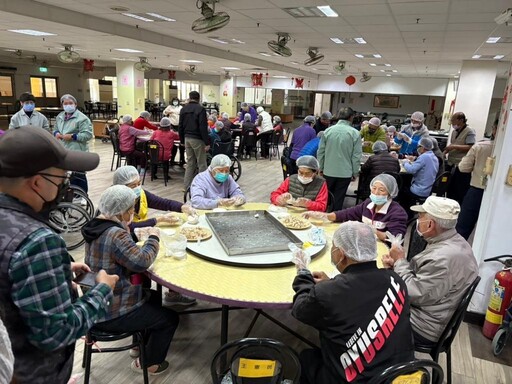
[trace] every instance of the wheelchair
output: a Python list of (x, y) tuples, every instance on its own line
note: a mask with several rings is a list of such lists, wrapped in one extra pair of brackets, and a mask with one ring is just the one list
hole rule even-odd
[(230, 173), (234, 180), (238, 181), (242, 174), (242, 168), (240, 160), (234, 154), (234, 144), (233, 140), (229, 142), (225, 142), (215, 141), (211, 147), (211, 150), (207, 154), (207, 165), (209, 166), (213, 157), (216, 155), (221, 154), (227, 155), (231, 159)]

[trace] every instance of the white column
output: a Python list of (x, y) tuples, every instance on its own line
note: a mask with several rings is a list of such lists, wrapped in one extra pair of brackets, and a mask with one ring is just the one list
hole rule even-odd
[(236, 79), (234, 75), (229, 79), (227, 79), (223, 76), (221, 76), (220, 89), (220, 109), (228, 113), (230, 117), (235, 117), (237, 112), (236, 107)]
[[(473, 243), (473, 249), (478, 262), (490, 257), (507, 254), (512, 254), (511, 229), (512, 211), (512, 186), (506, 184), (507, 174), (512, 164), (512, 152), (509, 147), (512, 142), (512, 119), (511, 115), (512, 99), (512, 66), (509, 72), (508, 85), (505, 90), (493, 155), (496, 159), (493, 174), (489, 176), (483, 197), (481, 209)], [(484, 313), (488, 302), (494, 273), (502, 267), (499, 263), (498, 262), (480, 264), (480, 274), (482, 280), (475, 293), (469, 308), (472, 312)], [(487, 117), (487, 109), (479, 108), (481, 115)], [(479, 96), (474, 98), (478, 100)]]
[(135, 119), (144, 109), (144, 72), (135, 70), (133, 62), (116, 62), (118, 108), (118, 115), (131, 114)]
[(448, 130), (451, 128), (450, 123), (451, 117), (454, 112), (456, 98), (459, 81), (458, 79), (450, 79), (447, 85), (443, 112), (441, 124), (440, 129), (443, 130)]

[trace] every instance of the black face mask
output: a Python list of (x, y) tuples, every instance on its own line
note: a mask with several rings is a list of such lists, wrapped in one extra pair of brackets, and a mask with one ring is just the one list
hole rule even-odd
[[(41, 211), (40, 210), (39, 214), (48, 221), (51, 210), (54, 210), (61, 201), (67, 190), (70, 184), (68, 176), (59, 176), (39, 173), (44, 179), (57, 186), (58, 190), (56, 196), (53, 200), (48, 201), (37, 192), (38, 196), (44, 201)], [(65, 179), (63, 183), (57, 184), (50, 179), (44, 176), (49, 176), (61, 178)]]

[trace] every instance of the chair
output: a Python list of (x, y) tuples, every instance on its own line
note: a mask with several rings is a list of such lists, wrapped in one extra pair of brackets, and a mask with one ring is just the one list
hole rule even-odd
[(451, 384), (451, 345), (465, 314), (467, 308), (475, 290), (481, 278), (478, 275), (467, 290), (451, 318), (447, 324), (436, 345), (433, 347), (428, 346), (417, 343), (415, 343), (415, 350), (422, 353), (428, 353), (436, 363), (438, 361), (440, 353), (446, 352), (447, 370), (447, 383)]
[[(368, 384), (377, 384), (400, 383), (404, 384), (409, 383), (442, 384), (443, 380), (443, 371), (439, 364), (430, 360), (412, 360), (414, 361), (396, 364), (387, 368), (379, 374), (373, 377), (369, 380)], [(432, 382), (430, 373), (426, 368), (433, 368)]]
[(260, 147), (262, 155), (266, 152), (268, 154), (269, 160), (271, 160), (272, 154), (270, 153), (272, 148), (273, 139), (275, 131), (274, 130), (268, 131), (259, 134), (258, 140)]
[(283, 180), (290, 176), (290, 170), (289, 159), (287, 158), (283, 155), (282, 157), (281, 155), (281, 166), (283, 174)]
[(149, 140), (145, 143), (144, 150), (146, 156), (147, 162), (145, 170), (143, 177), (142, 184), (144, 184), (147, 169), (151, 169), (151, 181), (155, 180), (154, 179), (154, 173), (156, 173), (156, 167), (161, 166), (163, 170), (164, 184), (166, 187), (168, 181), (169, 163), (167, 160), (163, 160), (164, 154), (164, 148), (162, 144), (157, 140)]
[(272, 138), (270, 142), (269, 153), (269, 161), (270, 159), (271, 161), (272, 157), (280, 158), (279, 145), (282, 139), (282, 131), (278, 131), (274, 130), (272, 136)]
[(451, 177), (451, 173), (452, 172), (446, 171), (439, 175), (434, 182), (432, 190), (432, 194), (434, 194), (437, 196), (442, 196), (446, 197), (447, 192), (449, 184)]
[(407, 260), (409, 261), (415, 256), (421, 252), (426, 248), (427, 244), (426, 240), (417, 233), (416, 228), (416, 219), (410, 221), (410, 231), (408, 247), (407, 254)]
[(288, 375), (294, 384), (299, 384), (301, 369), (299, 360), (296, 354), (291, 348), (280, 342), (272, 339), (264, 338), (244, 338), (225, 344), (216, 351), (211, 364), (211, 373), (213, 384), (220, 384), (226, 375), (231, 375), (233, 384), (280, 384)]
[(126, 155), (123, 155), (120, 150), (119, 138), (117, 133), (115, 131), (111, 131), (109, 135), (110, 137), (113, 149), (113, 154), (111, 166), (111, 171), (113, 170), (113, 166), (117, 155), (116, 168), (116, 169), (120, 167), (122, 159), (124, 158), (125, 160), (125, 164), (126, 166), (128, 160)]
[[(91, 359), (93, 353), (107, 353), (125, 351), (132, 349), (130, 348), (138, 347), (140, 352), (140, 360), (143, 370), (144, 384), (148, 384), (149, 382), (147, 368), (145, 363), (145, 353), (144, 338), (142, 332), (138, 331), (133, 332), (115, 333), (101, 331), (95, 327), (93, 327), (86, 333), (85, 345), (82, 363), (82, 367), (85, 368), (84, 379), (84, 384), (88, 384), (91, 370)], [(126, 338), (132, 338), (132, 342), (131, 344), (119, 347), (104, 348), (94, 347), (96, 342), (112, 342), (124, 339)]]
[(242, 144), (241, 142), (242, 147), (241, 151), (240, 151), (242, 155), (242, 159), (243, 159), (244, 153), (247, 146), (251, 148), (249, 154), (254, 153), (255, 158), (257, 161), (257, 137), (255, 132), (253, 131), (246, 131), (243, 135)]

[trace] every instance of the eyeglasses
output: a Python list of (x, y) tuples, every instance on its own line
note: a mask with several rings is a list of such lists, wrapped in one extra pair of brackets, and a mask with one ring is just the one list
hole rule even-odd
[(52, 177), (68, 180), (68, 182), (71, 177), (72, 173), (71, 171), (67, 171), (65, 176), (60, 175), (56, 175), (48, 173), (44, 173), (42, 172), (36, 174), (38, 175)]

